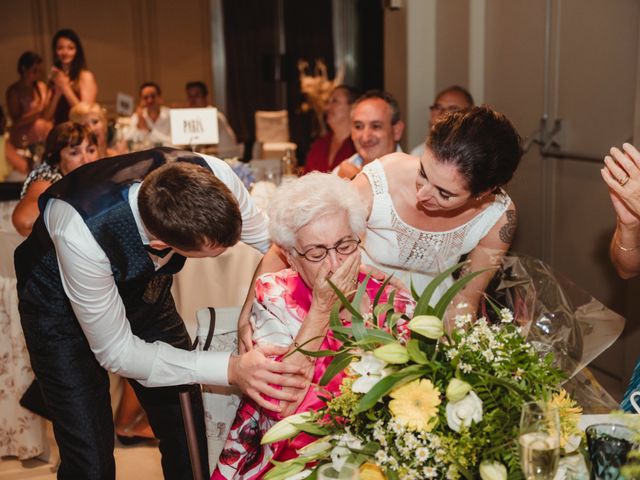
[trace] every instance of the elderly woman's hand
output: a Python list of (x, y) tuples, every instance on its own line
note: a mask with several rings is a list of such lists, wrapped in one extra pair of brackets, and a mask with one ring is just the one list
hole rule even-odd
[(612, 202), (620, 223), (627, 225), (640, 225), (640, 153), (632, 144), (626, 143), (622, 145), (624, 151), (614, 147), (610, 150), (611, 155), (607, 155), (604, 160), (605, 166), (600, 172), (609, 189)]
[(338, 268), (335, 272), (331, 272), (328, 263), (325, 263), (321, 266), (312, 289), (313, 299), (314, 306), (328, 312), (331, 308), (338, 298), (328, 281), (329, 280), (341, 291), (345, 293), (356, 289), (357, 279), (360, 263), (360, 254), (355, 254), (348, 257)]

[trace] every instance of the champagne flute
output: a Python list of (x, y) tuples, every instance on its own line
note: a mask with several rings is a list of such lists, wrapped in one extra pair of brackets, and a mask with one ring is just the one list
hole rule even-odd
[(527, 480), (552, 480), (556, 474), (560, 453), (560, 420), (557, 408), (549, 406), (542, 402), (530, 402), (523, 405), (520, 423), (519, 443), (521, 468)]

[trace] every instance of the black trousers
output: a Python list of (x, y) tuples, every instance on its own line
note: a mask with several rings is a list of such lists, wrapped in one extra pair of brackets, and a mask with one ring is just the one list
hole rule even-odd
[[(54, 432), (60, 451), (61, 462), (58, 474), (59, 479), (82, 479), (115, 480), (114, 441), (114, 429), (109, 390), (108, 374), (98, 363), (77, 321), (66, 317), (56, 318), (49, 316), (44, 318), (31, 312), (21, 304), (21, 317), (33, 369), (40, 385), (47, 408), (53, 422)], [(131, 382), (138, 397), (147, 414), (155, 434), (159, 438), (163, 472), (166, 479), (193, 479), (179, 399), (179, 391), (189, 389), (200, 450), (203, 472), (209, 472), (202, 399), (199, 386), (186, 386), (147, 388), (136, 382)], [(160, 340), (179, 348), (188, 349), (190, 342), (185, 326), (175, 309), (171, 298), (161, 301), (165, 308), (156, 309), (156, 315), (143, 321), (131, 322), (134, 333), (149, 342)]]

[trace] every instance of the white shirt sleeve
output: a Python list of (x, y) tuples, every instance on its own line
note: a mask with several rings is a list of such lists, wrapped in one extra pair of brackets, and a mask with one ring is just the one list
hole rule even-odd
[(218, 179), (219, 179), (227, 186), (238, 201), (243, 222), (241, 236), (241, 241), (250, 245), (264, 253), (269, 249), (270, 243), (266, 218), (262, 212), (257, 208), (242, 182), (227, 163), (217, 158), (210, 156), (202, 155), (209, 165)]
[(64, 201), (53, 199), (48, 202), (44, 214), (44, 220), (56, 250), (63, 287), (91, 349), (101, 366), (110, 371), (135, 380), (148, 387), (155, 387), (194, 383), (228, 385), (227, 371), (230, 354), (217, 352), (188, 351), (175, 348), (163, 342), (148, 343), (133, 335), (122, 300), (118, 293), (108, 258), (91, 234), (88, 228), (76, 210)]

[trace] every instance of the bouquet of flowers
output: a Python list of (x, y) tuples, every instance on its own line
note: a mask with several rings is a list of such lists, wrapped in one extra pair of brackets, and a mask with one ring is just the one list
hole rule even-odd
[(517, 442), (522, 404), (534, 400), (546, 402), (557, 407), (561, 418), (561, 447), (568, 451), (577, 448), (581, 438), (578, 426), (581, 409), (560, 386), (566, 376), (553, 365), (553, 354), (539, 352), (521, 336), (521, 327), (516, 325), (511, 311), (489, 302), (500, 320), (497, 325), (481, 318), (474, 322), (468, 314), (455, 316), (453, 331), (446, 333), (442, 321), (447, 307), (458, 293), (478, 272), (459, 279), (433, 307), (429, 303), (438, 285), (455, 270), (457, 266), (437, 276), (420, 297), (413, 291), (417, 302), (412, 319), (393, 310), (393, 297), (383, 304), (376, 298), (372, 316), (364, 316), (357, 310), (365, 290), (362, 284), (351, 300), (337, 290), (341, 303), (351, 316), (350, 324), (339, 319), (340, 304), (334, 307), (329, 323), (334, 335), (343, 342), (340, 351), (303, 352), (312, 356), (334, 356), (319, 384), (325, 384), (345, 368), (347, 373), (336, 395), (327, 394), (325, 409), (290, 416), (277, 423), (263, 438), (263, 443), (282, 441), (301, 434), (319, 438), (298, 450), (298, 457), (276, 464), (264, 479), (316, 478), (319, 466), (331, 462), (338, 472), (347, 462), (359, 469), (361, 479), (467, 478), (500, 479), (521, 477)]

